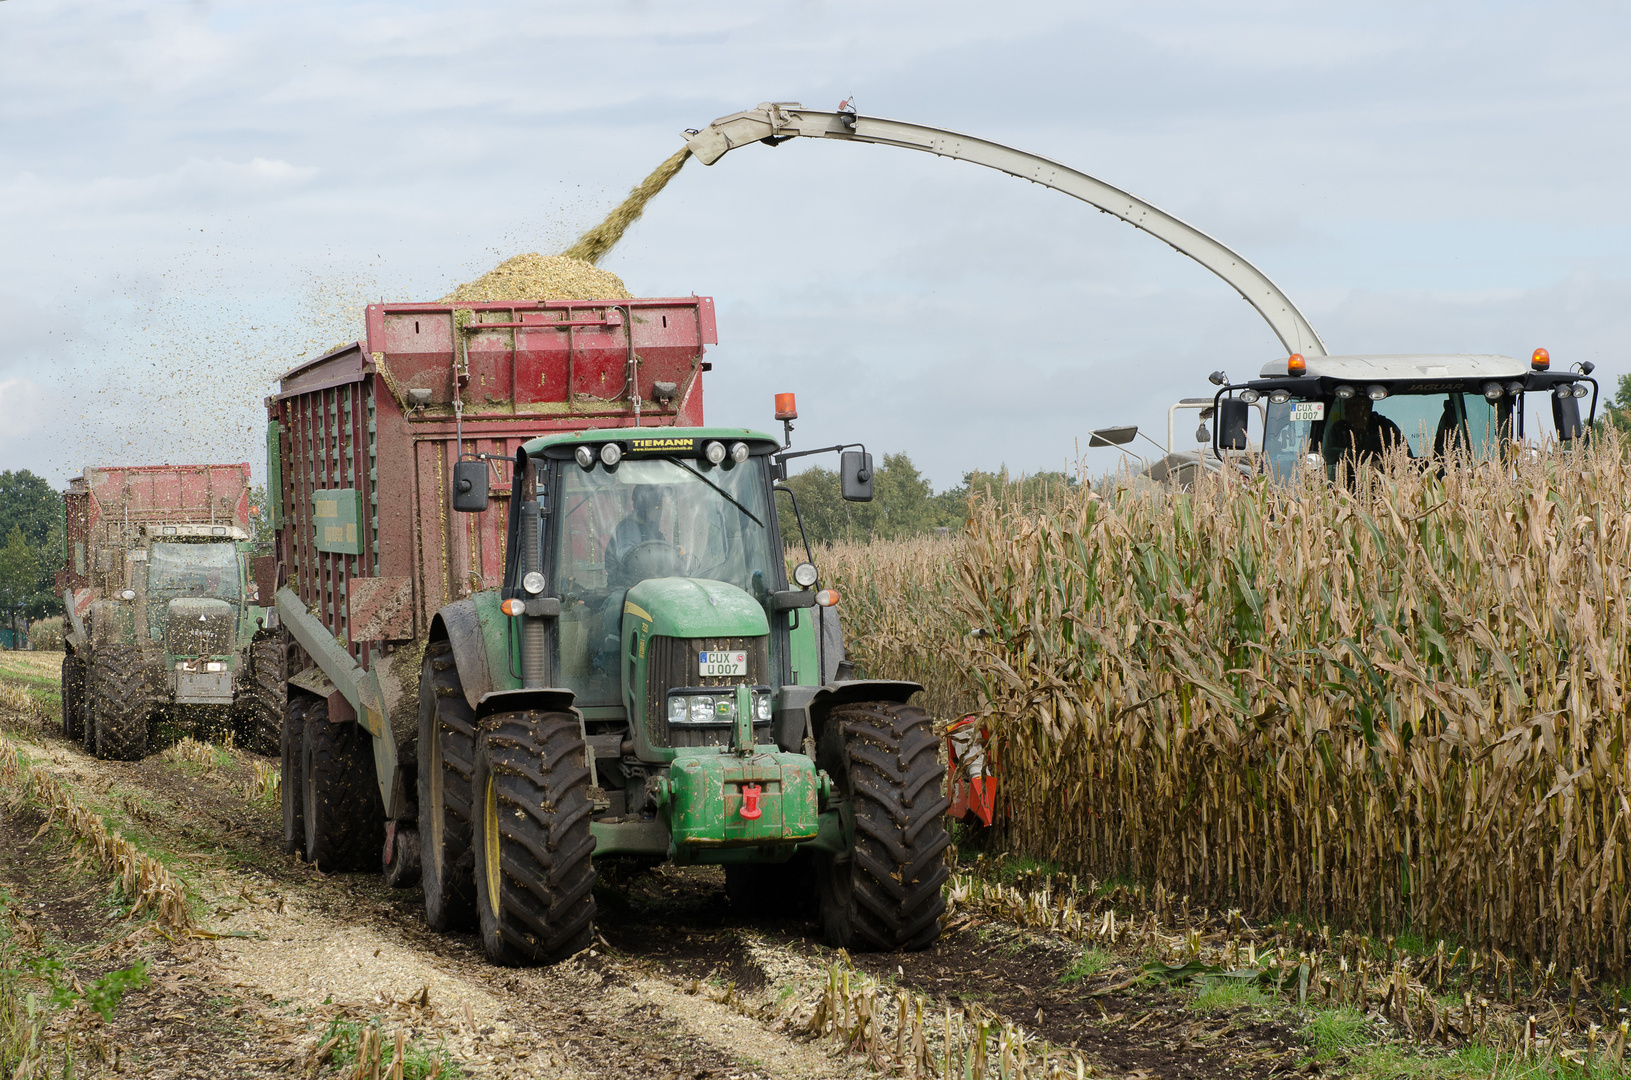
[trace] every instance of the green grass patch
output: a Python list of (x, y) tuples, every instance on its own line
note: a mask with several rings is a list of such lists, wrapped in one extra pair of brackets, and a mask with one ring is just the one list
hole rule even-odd
[(1202, 1013), (1214, 1013), (1231, 1012), (1243, 1008), (1265, 1006), (1271, 1004), (1271, 999), (1255, 986), (1236, 979), (1198, 979), (1196, 983), (1194, 994), (1189, 1003), (1190, 1009)]
[[(380, 1019), (355, 1020), (336, 1018), (331, 1021), (320, 1042), (320, 1046), (327, 1046), (329, 1062), (342, 1068), (356, 1067), (360, 1058), (366, 1057), (365, 1066), (383, 1072), (382, 1066), (389, 1066), (395, 1058), (395, 1030), (387, 1030)], [(405, 1045), (401, 1073), (405, 1080), (425, 1080), (434, 1073), (443, 1080), (459, 1080), (467, 1075), (443, 1045), (428, 1047), (422, 1041), (408, 1040)]]
[(1062, 973), (1058, 980), (1063, 986), (1079, 983), (1097, 974), (1114, 962), (1115, 958), (1112, 954), (1096, 949), (1089, 948), (1082, 951)]
[(1355, 1009), (1341, 1007), (1317, 1010), (1301, 1031), (1317, 1060), (1325, 1060), (1368, 1043), (1371, 1039), (1364, 1016)]

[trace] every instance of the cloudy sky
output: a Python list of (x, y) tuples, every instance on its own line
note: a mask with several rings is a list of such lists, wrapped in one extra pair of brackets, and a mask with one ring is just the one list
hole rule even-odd
[[(1552, 352), (1555, 363), (1591, 359), (1610, 380), (1631, 369), (1631, 244), (1627, 244), (1631, 19), (1612, 3), (1016, 3), (486, 3), (0, 1), (0, 469), (30, 468), (58, 482), (92, 462), (260, 459), (263, 399), (278, 372), (355, 332), (362, 302), (434, 298), (516, 252), (560, 250), (676, 147), (682, 130), (769, 99), (829, 108), (852, 94), (860, 112), (964, 131), (1052, 157), (1140, 195), (1240, 250), (1296, 301), (1333, 351)], [(721, 337), (707, 391), (712, 421), (769, 426), (773, 393), (798, 391), (804, 442), (864, 439), (874, 451), (906, 450), (942, 489), (973, 468), (1073, 468), (1091, 427), (1136, 421), (1164, 440), (1167, 403), (1205, 390), (1209, 370), (1248, 374), (1281, 350), (1264, 323), (1220, 281), (1160, 243), (1065, 196), (966, 164), (888, 148), (800, 140), (735, 152), (710, 169), (692, 161), (605, 263), (639, 295), (714, 295)], [(1112, 450), (1085, 455), (1091, 473), (1113, 465)]]

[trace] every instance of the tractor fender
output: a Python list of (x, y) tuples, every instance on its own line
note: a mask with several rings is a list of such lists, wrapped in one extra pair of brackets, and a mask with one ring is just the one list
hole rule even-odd
[(863, 701), (887, 701), (905, 705), (914, 694), (924, 689), (917, 681), (866, 679), (835, 682), (818, 687), (786, 686), (782, 688), (782, 700), (775, 719), (773, 730), (779, 747), (790, 752), (798, 752), (806, 735), (819, 742), (829, 713), (834, 707)]
[(528, 710), (575, 713), (574, 705), (575, 691), (563, 688), (525, 688), (519, 689), (490, 691), (484, 695), (474, 708), (478, 719), (495, 713)]
[(429, 640), (446, 639), (452, 651), (464, 696), (471, 709), (476, 710), (484, 697), (496, 689), (489, 659), (488, 643), (476, 596), (448, 603), (433, 618), (429, 633)]

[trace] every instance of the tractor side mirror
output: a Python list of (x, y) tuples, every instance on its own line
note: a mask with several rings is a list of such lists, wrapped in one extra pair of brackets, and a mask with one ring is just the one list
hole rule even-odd
[(1246, 402), (1236, 398), (1225, 398), (1219, 401), (1217, 427), (1217, 445), (1221, 450), (1244, 451), (1248, 448), (1247, 430), (1250, 407)]
[(847, 501), (867, 502), (873, 500), (873, 473), (871, 455), (863, 451), (847, 451), (841, 454), (841, 488), (842, 498)]
[[(1567, 396), (1558, 396), (1554, 391), (1553, 398), (1553, 413), (1559, 440), (1572, 441), (1580, 438), (1584, 432), (1579, 410), (1578, 401), (1571, 393)], [(1573, 390), (1566, 383), (1562, 389)]]
[(455, 512), (481, 512), (487, 510), (489, 499), (489, 488), (488, 465), (484, 460), (461, 460), (454, 464), (452, 485), (453, 489), (452, 501)]

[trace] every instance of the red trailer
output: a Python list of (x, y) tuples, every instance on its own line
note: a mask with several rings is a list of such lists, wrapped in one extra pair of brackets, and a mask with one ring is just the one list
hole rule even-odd
[[(412, 799), (420, 665), (431, 618), (446, 604), (502, 583), (511, 464), (522, 442), (553, 430), (701, 425), (703, 353), (717, 338), (711, 298), (369, 305), (364, 339), (288, 371), (268, 405), (269, 490), (276, 533), (276, 615), (285, 635), (288, 697), (282, 735), (285, 845), (326, 867), (371, 865), (381, 847), (359, 843), (336, 851), (308, 821), (309, 798), (341, 798), (324, 787), (372, 760), (380, 794), (352, 792), (382, 822), (408, 816)], [(481, 514), (454, 514), (449, 500), (456, 463), (484, 462), (495, 507)], [(304, 729), (319, 718), (331, 722), (324, 734), (355, 733), (319, 748), (314, 764)], [(392, 874), (390, 829), (376, 830)], [(345, 769), (324, 764), (350, 755)]]

